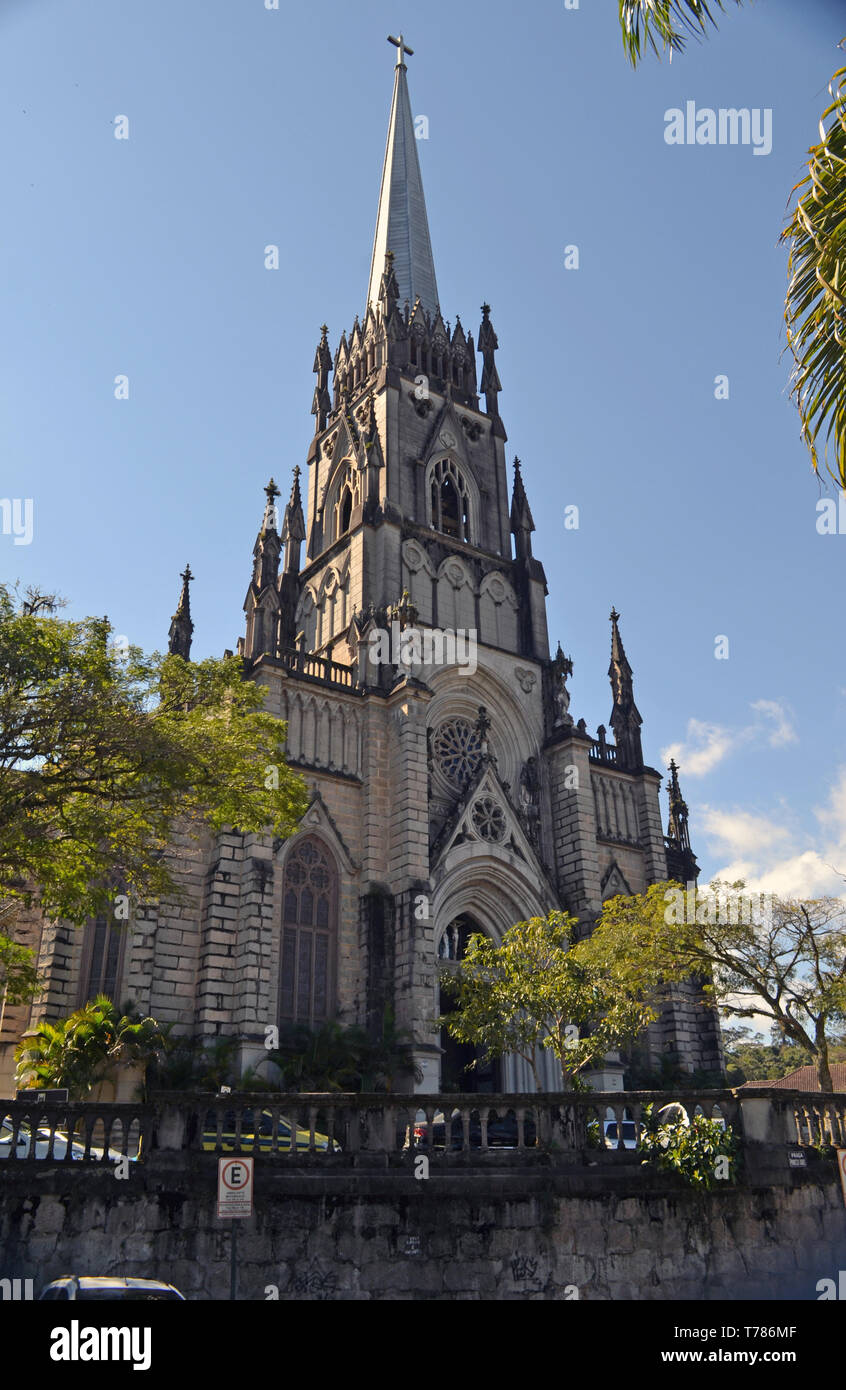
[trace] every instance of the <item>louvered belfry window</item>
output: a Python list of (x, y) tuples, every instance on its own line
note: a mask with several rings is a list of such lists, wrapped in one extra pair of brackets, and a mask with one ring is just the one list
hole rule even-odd
[(297, 844), (287, 858), (284, 875), (279, 1014), (281, 1022), (315, 1024), (324, 1021), (334, 1013), (334, 991), (333, 972), (337, 925), (338, 877), (332, 858), (321, 841), (309, 836)]

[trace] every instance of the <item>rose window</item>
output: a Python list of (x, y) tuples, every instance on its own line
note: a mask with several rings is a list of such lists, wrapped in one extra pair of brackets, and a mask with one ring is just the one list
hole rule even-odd
[(490, 797), (484, 797), (474, 804), (471, 815), (473, 827), (481, 839), (491, 842), (499, 842), (504, 836), (506, 828), (505, 815), (500, 805)]
[(455, 719), (441, 725), (435, 733), (432, 744), (432, 751), (438, 767), (445, 779), (454, 787), (459, 789), (466, 785), (479, 766), (481, 757), (481, 743), (478, 731), (467, 719)]

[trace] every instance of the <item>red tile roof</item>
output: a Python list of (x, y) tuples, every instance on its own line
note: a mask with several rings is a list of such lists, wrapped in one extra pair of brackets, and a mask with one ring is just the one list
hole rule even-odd
[[(779, 1079), (762, 1079), (747, 1081), (737, 1089), (752, 1088), (774, 1088), (810, 1092), (820, 1092), (816, 1066), (808, 1065), (800, 1068)], [(846, 1063), (830, 1063), (830, 1069), (835, 1092), (846, 1092)]]

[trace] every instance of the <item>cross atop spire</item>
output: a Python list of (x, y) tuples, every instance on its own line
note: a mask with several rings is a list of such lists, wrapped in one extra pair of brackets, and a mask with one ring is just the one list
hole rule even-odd
[(406, 53), (413, 57), (414, 51), (404, 43), (404, 37), (401, 33), (398, 38), (389, 35), (387, 41), (397, 47), (398, 51), (395, 67), (401, 67), (405, 68), (404, 57)]

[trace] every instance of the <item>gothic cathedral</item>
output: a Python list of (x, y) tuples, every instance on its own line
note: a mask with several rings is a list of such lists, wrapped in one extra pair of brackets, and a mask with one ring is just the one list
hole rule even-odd
[[(472, 1056), (432, 1028), (444, 1005), (437, 982), (443, 965), (460, 958), (469, 932), (499, 938), (513, 923), (562, 906), (589, 931), (605, 899), (671, 877), (690, 881), (697, 873), (675, 767), (671, 767), (668, 834), (662, 828), (659, 771), (644, 765), (632, 675), (615, 610), (611, 614), (611, 717), (594, 738), (569, 712), (569, 658), (549, 650), (544, 569), (532, 551), (533, 520), (518, 459), (509, 494), (495, 327), (486, 303), (477, 337), (442, 318), (407, 81), (407, 47), (400, 36), (365, 314), (332, 352), (325, 326), (315, 354), (314, 430), (303, 498), (298, 467), (284, 511), (271, 479), (245, 603), (246, 630), (238, 645), (248, 677), (265, 686), (269, 711), (288, 721), (288, 759), (308, 780), (311, 803), (297, 832), (284, 842), (232, 833), (173, 846), (187, 898), (180, 906), (147, 908), (129, 928), (100, 919), (80, 932), (58, 925), (38, 926), (39, 967), (49, 984), (37, 1009), (7, 1009), (0, 1041), (4, 1079), (11, 1079), (13, 1043), (31, 1022), (63, 1015), (102, 990), (192, 1034), (238, 1036), (243, 1067), (259, 1061), (268, 1025), (338, 1019), (378, 1030), (388, 1009), (414, 1042), (420, 1090), (530, 1091), (532, 1078), (519, 1058), (466, 1071)], [(686, 1069), (721, 1069), (717, 1018), (677, 989), (646, 1039), (649, 1064), (670, 1054)], [(191, 658), (190, 570), (170, 629), (170, 651)], [(622, 1068), (613, 1057), (593, 1081), (604, 1089), (623, 1086)], [(547, 1054), (545, 1080), (551, 1090), (562, 1082)]]

